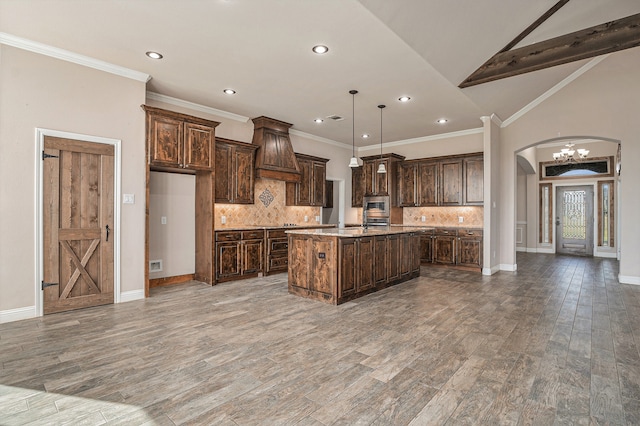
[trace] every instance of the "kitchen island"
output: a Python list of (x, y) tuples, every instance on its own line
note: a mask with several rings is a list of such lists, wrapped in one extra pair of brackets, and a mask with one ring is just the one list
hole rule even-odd
[(395, 226), (387, 227), (375, 227), (366, 228), (338, 228), (307, 230), (287, 230), (289, 251), (288, 287), (289, 293), (337, 305), (396, 284), (418, 277), (420, 273), (420, 234), (428, 228)]

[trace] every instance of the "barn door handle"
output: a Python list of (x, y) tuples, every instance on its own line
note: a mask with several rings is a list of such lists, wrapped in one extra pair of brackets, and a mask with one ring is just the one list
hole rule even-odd
[(110, 232), (110, 228), (108, 224), (106, 226), (106, 242), (108, 242)]

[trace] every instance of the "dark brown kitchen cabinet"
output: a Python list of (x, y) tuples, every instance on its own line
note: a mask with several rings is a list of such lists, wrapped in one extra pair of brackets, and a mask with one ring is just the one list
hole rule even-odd
[(199, 170), (210, 171), (214, 169), (214, 153), (215, 127), (220, 123), (191, 116), (144, 105), (143, 109), (147, 112), (147, 123), (148, 163), (159, 168)]
[(266, 244), (267, 252), (266, 256), (267, 260), (266, 265), (266, 274), (268, 275), (277, 273), (286, 272), (288, 268), (288, 238), (284, 229), (270, 229), (266, 231)]
[(458, 232), (457, 255), (457, 265), (464, 266), (482, 268), (483, 238), (483, 230), (465, 229), (459, 229)]
[[(375, 156), (362, 157), (363, 163), (364, 196), (390, 196), (392, 206), (397, 206), (397, 197), (396, 193), (397, 185), (397, 175), (398, 165), (405, 157), (392, 153)], [(386, 173), (377, 173), (378, 168), (381, 163), (385, 164)]]
[(433, 206), (438, 205), (438, 179), (439, 164), (434, 161), (407, 161), (400, 164), (398, 176), (398, 201), (400, 207)]
[(254, 231), (215, 231), (216, 247), (216, 278), (218, 282), (221, 282), (258, 276), (259, 273), (263, 271), (264, 247), (264, 231), (260, 230)]
[(374, 271), (374, 237), (363, 237), (361, 238), (345, 238), (339, 240), (340, 276), (340, 286), (338, 290), (338, 297), (343, 297), (369, 290), (375, 288)]
[(418, 163), (414, 162), (402, 162), (398, 168), (398, 205), (401, 207), (413, 207), (418, 205), (417, 196)]
[(352, 194), (351, 207), (363, 207), (363, 202), (365, 189), (364, 180), (364, 167), (360, 166), (351, 169), (352, 173)]
[(258, 148), (256, 145), (220, 138), (216, 138), (215, 151), (215, 166), (216, 170), (215, 191), (215, 203), (240, 204), (254, 204), (254, 188), (255, 182), (254, 175), (255, 153)]
[(325, 183), (325, 197), (324, 195), (325, 200), (323, 206), (325, 208), (333, 208), (334, 188), (334, 182), (332, 181), (327, 180)]
[(456, 229), (437, 228), (434, 233), (433, 246), (434, 258), (433, 262), (438, 264), (455, 265), (456, 263), (456, 245), (457, 233)]
[(316, 206), (323, 207), (325, 200), (326, 172), (326, 163), (330, 160), (303, 154), (296, 154), (296, 158), (301, 172), (300, 178), (300, 182), (287, 182), (286, 187), (286, 205), (295, 206)]
[(450, 160), (445, 160), (440, 162), (440, 205), (462, 205), (463, 199), (462, 182), (463, 172), (462, 159), (452, 159)]
[(420, 253), (420, 263), (423, 264), (433, 263), (433, 244), (434, 234), (432, 230), (419, 233), (420, 245), (419, 249)]
[(463, 160), (464, 182), (463, 181), (464, 194), (463, 201), (464, 205), (483, 205), (484, 199), (484, 187), (483, 183), (484, 167), (484, 163), (482, 155), (477, 157), (465, 158)]
[(385, 236), (376, 236), (374, 239), (374, 282), (376, 286), (379, 285), (384, 284), (387, 280), (388, 252), (388, 238)]

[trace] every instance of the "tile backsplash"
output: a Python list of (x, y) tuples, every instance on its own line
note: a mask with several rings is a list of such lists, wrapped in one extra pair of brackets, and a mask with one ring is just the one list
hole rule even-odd
[[(444, 207), (407, 207), (403, 208), (403, 225), (414, 225), (418, 226), (422, 225), (433, 226), (454, 226), (477, 227), (483, 227), (483, 206), (448, 206)], [(463, 223), (459, 222), (459, 217), (463, 217)], [(425, 215), (425, 223), (420, 219)]]
[[(264, 225), (269, 226), (293, 223), (300, 225), (316, 224), (316, 217), (321, 215), (321, 207), (285, 206), (286, 189), (285, 182), (271, 179), (256, 179), (254, 191), (254, 204), (243, 205), (231, 204), (214, 204), (215, 228), (249, 225)], [(222, 216), (226, 217), (226, 224), (222, 224)], [(306, 216), (308, 221), (303, 220)]]

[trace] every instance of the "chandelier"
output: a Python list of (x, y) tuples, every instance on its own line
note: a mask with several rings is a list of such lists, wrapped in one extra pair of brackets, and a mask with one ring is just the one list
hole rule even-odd
[(574, 149), (575, 143), (569, 143), (564, 146), (567, 148), (563, 148), (558, 152), (553, 153), (553, 158), (556, 163), (564, 163), (579, 162), (587, 157), (589, 153), (589, 150), (580, 148)]

